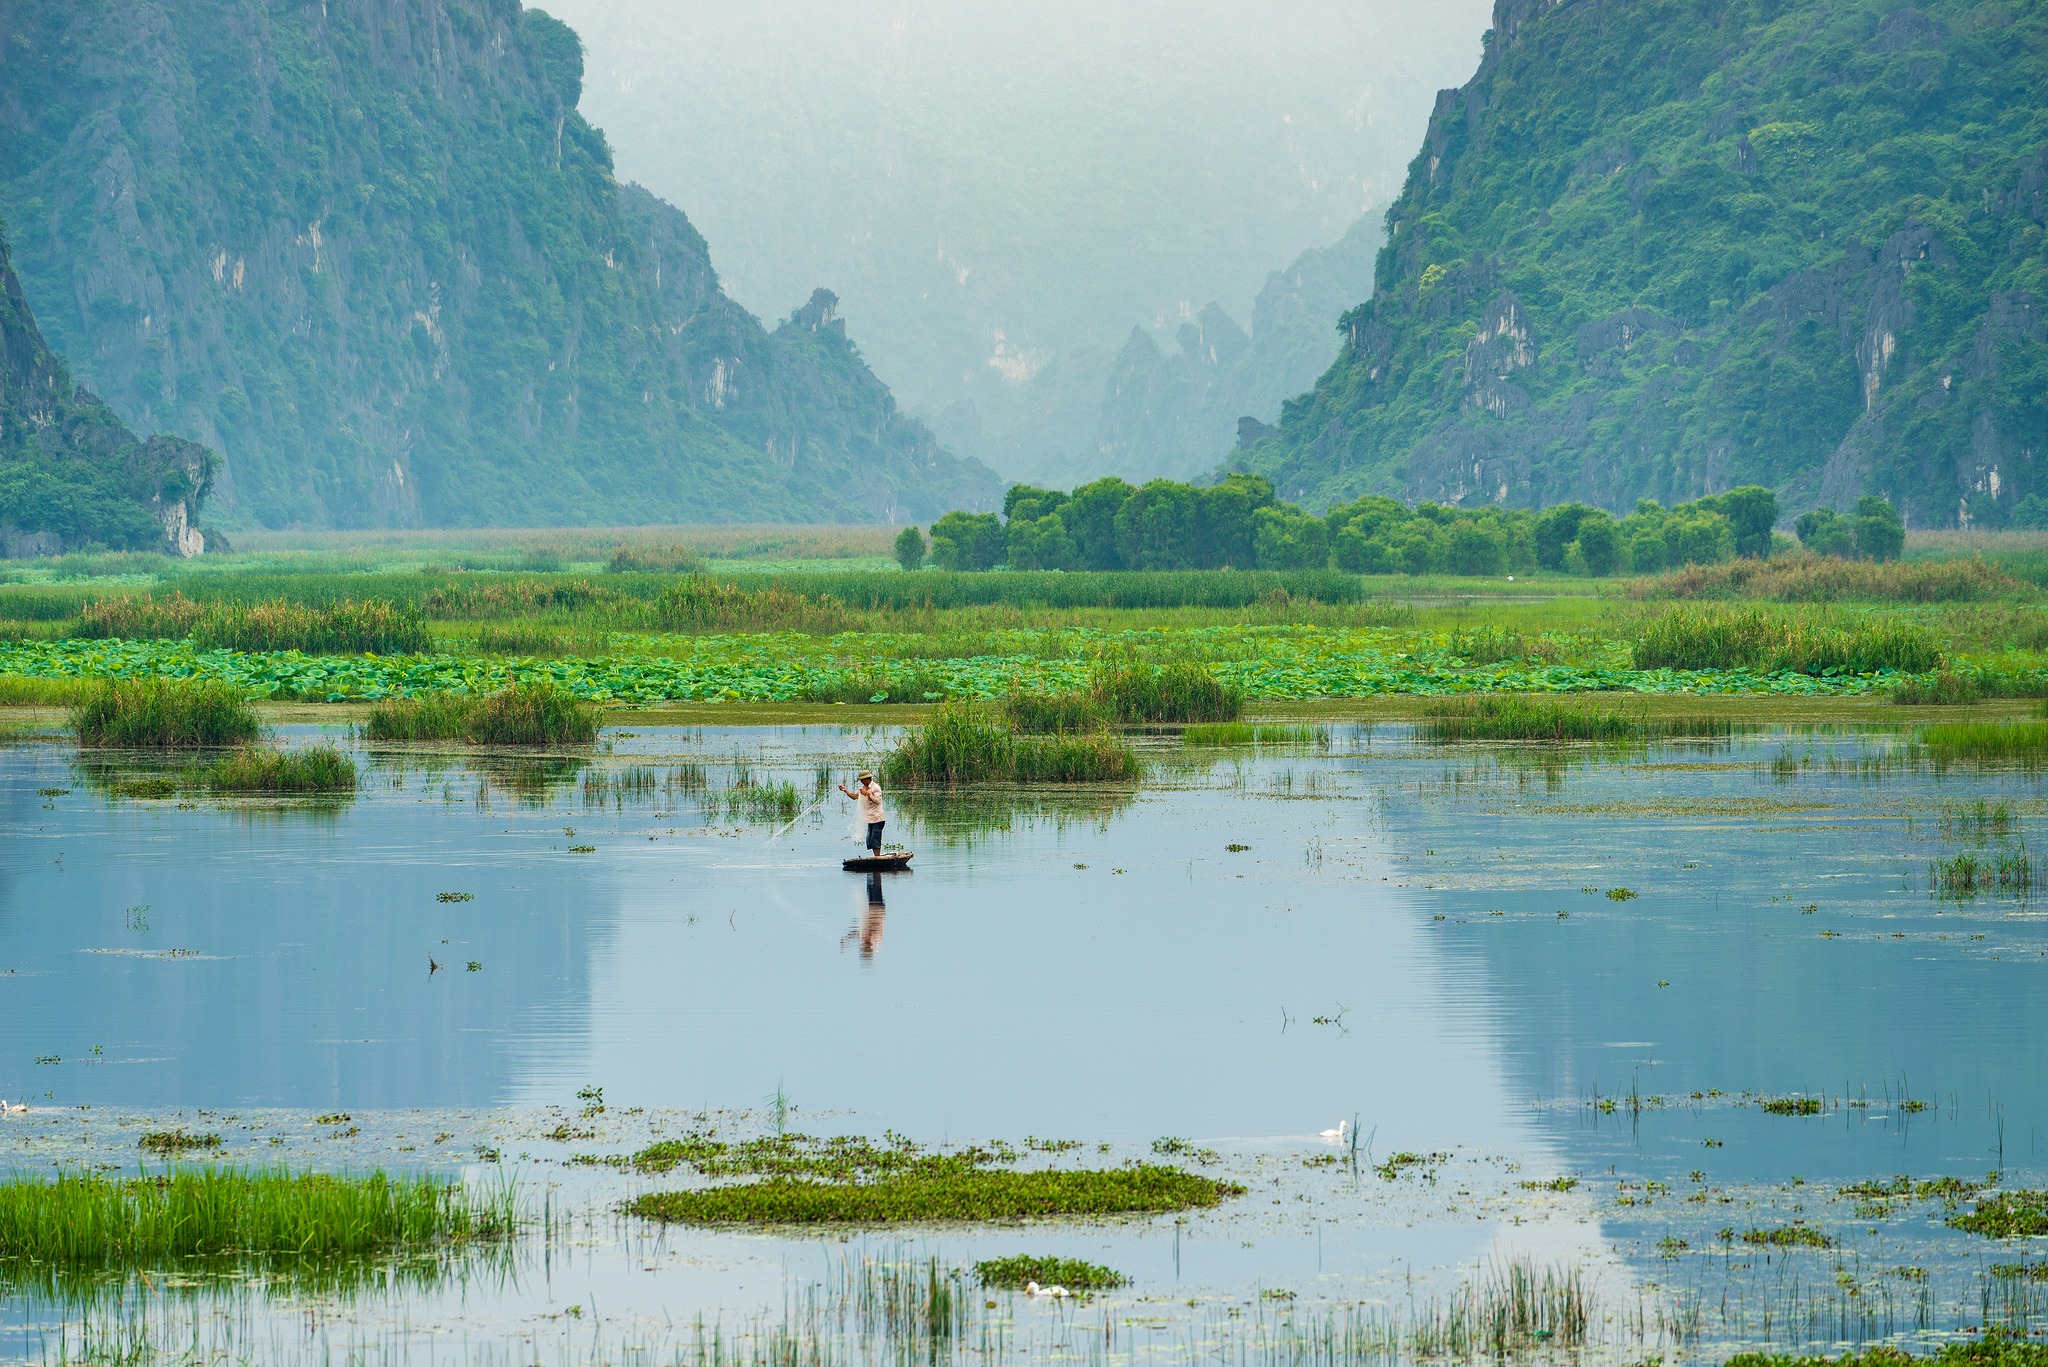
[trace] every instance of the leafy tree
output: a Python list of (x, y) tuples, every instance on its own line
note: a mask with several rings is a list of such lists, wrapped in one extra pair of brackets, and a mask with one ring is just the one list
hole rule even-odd
[(1889, 500), (1875, 496), (1864, 496), (1858, 500), (1852, 522), (1857, 553), (1864, 558), (1880, 561), (1896, 559), (1903, 551), (1905, 534), (1902, 517)]
[(1112, 570), (1126, 568), (1117, 545), (1117, 519), (1124, 505), (1135, 492), (1131, 485), (1114, 477), (1105, 477), (1075, 490), (1069, 503), (1062, 511), (1062, 521), (1074, 544), (1080, 568), (1091, 570)]
[[(942, 568), (979, 571), (997, 568), (1004, 563), (1007, 546), (1007, 538), (1001, 519), (994, 513), (973, 514), (955, 511), (947, 513), (933, 525), (931, 559)], [(941, 561), (938, 543), (943, 538), (951, 548), (944, 554), (956, 563), (948, 564)]]
[(1547, 508), (1536, 519), (1533, 534), (1537, 564), (1542, 568), (1556, 570), (1564, 568), (1565, 547), (1577, 539), (1580, 522), (1595, 511), (1583, 503), (1571, 502)]
[(1034, 520), (1056, 511), (1069, 500), (1065, 493), (1017, 483), (1005, 492), (1002, 514), (1005, 520)]
[(1008, 567), (1018, 570), (1065, 570), (1078, 568), (1079, 559), (1072, 539), (1066, 530), (1062, 518), (1057, 512), (1033, 519), (1013, 519), (1008, 526)]
[(1257, 568), (1275, 570), (1319, 569), (1328, 566), (1330, 559), (1329, 532), (1324, 521), (1291, 507), (1268, 506), (1257, 509), (1253, 516)]
[(1260, 476), (1231, 472), (1222, 481), (1197, 493), (1197, 563), (1204, 568), (1234, 567), (1249, 568), (1259, 561), (1255, 535), (1255, 514), (1275, 504), (1272, 482)]
[(1199, 554), (1196, 494), (1187, 484), (1157, 478), (1140, 487), (1125, 502), (1115, 518), (1116, 546), (1124, 567), (1141, 570), (1178, 570), (1196, 567)]
[(1747, 485), (1730, 490), (1723, 494), (1698, 500), (1693, 506), (1699, 510), (1718, 513), (1727, 518), (1734, 532), (1736, 554), (1764, 558), (1770, 554), (1771, 534), (1778, 517), (1777, 497), (1771, 489), (1755, 485)]
[(1619, 525), (1605, 512), (1596, 512), (1580, 519), (1574, 542), (1586, 573), (1597, 577), (1610, 575), (1623, 566), (1623, 548)]
[(1443, 534), (1440, 554), (1444, 570), (1453, 574), (1473, 576), (1493, 576), (1504, 572), (1507, 552), (1506, 538), (1498, 528), (1475, 521), (1466, 520), (1453, 523)]
[(1855, 540), (1852, 526), (1834, 508), (1816, 508), (1800, 516), (1795, 523), (1795, 531), (1801, 545), (1817, 554), (1853, 558), (1855, 554)]
[(916, 526), (905, 526), (894, 540), (894, 556), (905, 571), (914, 571), (922, 566), (928, 553), (924, 536)]

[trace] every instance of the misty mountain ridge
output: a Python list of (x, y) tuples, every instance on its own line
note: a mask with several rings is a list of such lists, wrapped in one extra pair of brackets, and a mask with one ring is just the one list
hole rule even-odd
[(270, 526), (544, 524), (681, 520), (879, 520), (989, 504), (999, 487), (991, 471), (950, 457), (868, 369), (824, 290), (770, 331), (723, 293), (703, 239), (681, 212), (615, 177), (605, 137), (581, 118), (582, 47), (568, 27), (513, 0), (427, 0), (403, 8), (362, 0), (303, 6), (276, 0), (93, 0), (65, 7), (1, 0), (0, 202), (13, 226), (21, 280), (52, 342), (128, 420), (201, 440), (221, 452), (217, 499), (228, 517)]
[(1282, 402), (1304, 391), (1331, 364), (1340, 346), (1334, 319), (1369, 293), (1380, 232), (1375, 216), (1358, 220), (1336, 244), (1303, 252), (1286, 270), (1270, 272), (1253, 305), (1249, 332), (1218, 302), (1183, 312), (1169, 353), (1145, 325), (1134, 326), (1120, 350), (1073, 353), (1036, 366), (992, 397), (957, 403), (933, 417), (934, 430), (954, 449), (979, 451), (1011, 480), (1039, 484), (1078, 484), (1098, 476), (1192, 478), (1214, 471), (1236, 445), (1244, 416), (1276, 419)]
[(2048, 19), (2038, 8), (1946, 0), (1744, 0), (1706, 7), (1691, 0), (1499, 0), (1481, 69), (1465, 87), (1441, 94), (1378, 259), (1374, 297), (1344, 315), (1344, 352), (1310, 392), (1286, 404), (1277, 433), (1251, 429), (1233, 465), (1271, 476), (1283, 497), (1325, 506), (1371, 492), (1454, 503), (1534, 506), (1575, 499), (1620, 510), (1645, 497), (1674, 502), (1752, 482), (1778, 488), (1789, 511), (1886, 495), (1916, 524), (2000, 526), (2048, 502), (2048, 172)]
[[(1253, 299), (1272, 272), (1311, 247), (1332, 244), (1369, 211), (1373, 230), (1401, 183), (1437, 88), (1466, 79), (1479, 56), (1489, 0), (1276, 0), (1260, 6), (1190, 6), (1171, 0), (1051, 0), (1029, 7), (947, 5), (929, 0), (762, 0), (740, 8), (704, 0), (547, 0), (586, 39), (592, 59), (584, 109), (606, 128), (624, 171), (685, 207), (713, 243), (729, 290), (758, 309), (786, 308), (822, 279), (841, 293), (868, 355), (907, 409), (924, 417), (954, 450), (1024, 480), (1102, 460), (1101, 412), (1111, 369), (1136, 322), (1173, 358), (1177, 325), (1214, 300), (1254, 337)], [(1331, 301), (1312, 338), (1327, 365), (1336, 317), (1364, 294)], [(1243, 407), (1270, 421), (1311, 372)], [(1112, 425), (1111, 444), (1146, 447), (1141, 433)], [(1211, 464), (1229, 448), (1234, 412), (1221, 442), (1198, 459)], [(1174, 449), (1172, 470), (1200, 468), (1197, 457)]]

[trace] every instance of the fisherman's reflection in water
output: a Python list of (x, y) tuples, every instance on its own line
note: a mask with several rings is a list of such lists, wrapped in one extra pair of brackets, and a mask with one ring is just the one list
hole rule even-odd
[(857, 940), (861, 958), (867, 960), (872, 958), (882, 942), (886, 910), (880, 873), (870, 872), (867, 879), (867, 906), (858, 923), (842, 940), (842, 948)]

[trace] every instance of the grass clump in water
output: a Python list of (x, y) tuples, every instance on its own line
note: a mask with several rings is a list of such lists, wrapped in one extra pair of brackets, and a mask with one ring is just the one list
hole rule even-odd
[(248, 746), (200, 769), (198, 783), (213, 793), (300, 794), (327, 794), (354, 793), (359, 777), (354, 762), (330, 744), (292, 750), (277, 750)]
[(35, 1263), (70, 1267), (136, 1265), (189, 1256), (231, 1254), (254, 1257), (318, 1257), (382, 1254), (443, 1243), (505, 1238), (516, 1223), (510, 1188), (486, 1197), (426, 1177), (358, 1176), (182, 1167), (159, 1176), (127, 1179), (80, 1174), (50, 1180), (20, 1179), (0, 1183), (0, 1264)]
[(1954, 898), (1972, 897), (1985, 892), (2025, 898), (2031, 891), (2031, 860), (2026, 848), (2022, 845), (2001, 848), (1993, 852), (1980, 853), (1967, 850), (1947, 858), (1930, 860), (1928, 867), (1929, 890), (1936, 895)]
[(923, 725), (908, 733), (881, 766), (884, 782), (909, 786), (955, 786), (974, 783), (1075, 783), (1121, 781), (1138, 777), (1138, 758), (1127, 743), (1106, 731), (1044, 735), (1020, 735), (973, 703), (943, 703), (934, 708)]
[[(1759, 1247), (1784, 1248), (1805, 1247), (1828, 1248), (1833, 1246), (1833, 1241), (1823, 1232), (1803, 1223), (1769, 1228), (1754, 1227), (1733, 1236), (1746, 1244)], [(1725, 1240), (1733, 1231), (1724, 1231)]]
[(1953, 1213), (1945, 1221), (1949, 1226), (1967, 1232), (2003, 1239), (2041, 1236), (2048, 1233), (2048, 1191), (2019, 1189), (2000, 1192), (1980, 1201), (1973, 1211)]
[(628, 1212), (661, 1221), (698, 1224), (887, 1223), (1009, 1219), (1166, 1211), (1213, 1205), (1243, 1188), (1158, 1165), (1135, 1165), (1113, 1170), (1009, 1171), (1018, 1151), (1002, 1143), (935, 1152), (893, 1133), (880, 1142), (854, 1135), (821, 1139), (790, 1133), (733, 1141), (695, 1133), (647, 1146), (629, 1161), (641, 1171), (664, 1172), (687, 1165), (706, 1177), (760, 1177), (763, 1181), (641, 1196), (627, 1206)]
[(254, 709), (239, 690), (223, 682), (162, 679), (108, 680), (97, 687), (72, 714), (71, 723), (81, 746), (171, 749), (228, 746), (255, 741), (260, 729)]
[(1721, 738), (1730, 735), (1733, 727), (1726, 719), (1704, 715), (1661, 717), (1600, 709), (1585, 704), (1508, 694), (1462, 698), (1431, 706), (1425, 713), (1421, 733), (1431, 741), (1506, 740), (1561, 742), (1640, 742), (1671, 738)]
[(1808, 1116), (1821, 1114), (1823, 1108), (1820, 1099), (1809, 1097), (1777, 1097), (1764, 1099), (1758, 1103), (1766, 1114), (1788, 1116)]
[(2004, 839), (2013, 833), (2015, 818), (2011, 805), (2003, 800), (1991, 803), (1980, 797), (1970, 804), (1955, 804), (1944, 808), (1938, 818), (1938, 828), (1943, 838), (1968, 840), (1979, 843), (1992, 839)]
[(1207, 669), (1189, 661), (1155, 666), (1133, 663), (1107, 665), (1097, 670), (1091, 692), (1107, 716), (1124, 723), (1174, 723), (1234, 721), (1240, 717), (1244, 703), (1243, 692), (1216, 679)]
[(175, 1130), (146, 1132), (139, 1137), (138, 1146), (146, 1151), (164, 1156), (203, 1150), (214, 1150), (223, 1147), (223, 1139), (217, 1134), (195, 1134), (181, 1128)]
[(913, 1173), (865, 1182), (821, 1182), (781, 1178), (737, 1185), (643, 1195), (627, 1204), (628, 1213), (665, 1222), (718, 1225), (833, 1224), (975, 1222), (1167, 1212), (1210, 1206), (1243, 1192), (1243, 1187), (1160, 1165), (1140, 1164), (1116, 1169), (1015, 1172), (977, 1168), (937, 1173)]
[(2010, 723), (1982, 722), (1963, 722), (1925, 727), (1918, 734), (1919, 741), (1936, 762), (2013, 763), (2033, 767), (2048, 761), (2048, 721), (2035, 720)]
[(479, 744), (525, 746), (588, 742), (595, 739), (599, 723), (599, 708), (545, 682), (524, 684), (483, 696), (443, 693), (394, 700), (373, 706), (362, 734), (371, 742), (463, 740)]
[(1126, 1276), (1106, 1266), (1070, 1258), (1020, 1255), (977, 1262), (974, 1271), (982, 1286), (993, 1289), (1022, 1290), (1027, 1282), (1035, 1282), (1042, 1286), (1059, 1286), (1076, 1293), (1109, 1290), (1129, 1284)]

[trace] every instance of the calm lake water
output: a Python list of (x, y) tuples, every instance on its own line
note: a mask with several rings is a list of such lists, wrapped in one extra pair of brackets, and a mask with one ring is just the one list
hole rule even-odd
[[(1799, 1342), (1964, 1328), (1991, 1261), (2019, 1255), (1941, 1226), (1938, 1208), (1859, 1216), (1833, 1188), (1870, 1177), (2003, 1174), (2006, 1187), (2040, 1185), (2048, 1103), (2048, 927), (2026, 899), (1932, 893), (1929, 860), (2018, 850), (2043, 815), (2038, 781), (2022, 773), (1934, 772), (1895, 759), (1896, 736), (1766, 731), (1717, 746), (1622, 754), (1419, 745), (1406, 726), (1333, 727), (1328, 746), (1203, 754), (1158, 741), (1154, 778), (1128, 794), (892, 800), (890, 835), (917, 849), (914, 873), (869, 882), (837, 867), (856, 846), (849, 805), (829, 788), (887, 747), (888, 733), (827, 727), (657, 730), (612, 735), (604, 754), (550, 764), (362, 752), (364, 789), (341, 805), (132, 800), (59, 742), (0, 748), (0, 1092), (34, 1109), (0, 1121), (0, 1147), (18, 1167), (132, 1159), (134, 1126), (163, 1121), (223, 1132), (230, 1159), (514, 1172), (584, 1220), (515, 1276), (335, 1314), (334, 1323), (389, 1347), (422, 1323), (458, 1324), (493, 1352), (523, 1335), (571, 1344), (592, 1300), (627, 1326), (770, 1308), (821, 1264), (818, 1241), (646, 1232), (605, 1213), (641, 1180), (562, 1163), (686, 1127), (695, 1111), (764, 1113), (781, 1096), (791, 1125), (815, 1134), (893, 1130), (926, 1142), (1059, 1137), (1107, 1144), (1117, 1162), (1170, 1135), (1210, 1149), (1255, 1190), (1218, 1214), (1093, 1228), (915, 1236), (949, 1260), (1029, 1249), (1083, 1253), (1134, 1274), (1133, 1297), (1291, 1288), (1306, 1298), (1367, 1298), (1509, 1253), (1585, 1261), (1612, 1295), (1720, 1295), (1730, 1277), (1825, 1287), (1908, 1263), (1931, 1274), (1883, 1289), (1902, 1309), (1878, 1327), (1827, 1319)], [(1731, 1266), (1720, 1229), (1795, 1220), (1828, 1226), (1841, 1247)], [(1361, 1173), (1304, 1167), (1322, 1130), (1357, 1117)], [(1400, 1151), (1447, 1155), (1432, 1178), (1379, 1179), (1362, 1166)], [(14, 1306), (18, 1353), (44, 1354), (49, 1307)], [(787, 827), (758, 792), (787, 781), (802, 812)], [(1979, 798), (2010, 808), (2008, 825), (1956, 822)], [(1760, 1099), (1819, 1098), (1820, 1115), (1771, 1114)], [(1572, 1192), (1532, 1195), (1520, 1181), (1580, 1175)], [(606, 1109), (546, 1139), (597, 1088)], [(344, 1142), (316, 1117), (342, 1111), (357, 1132)]]

